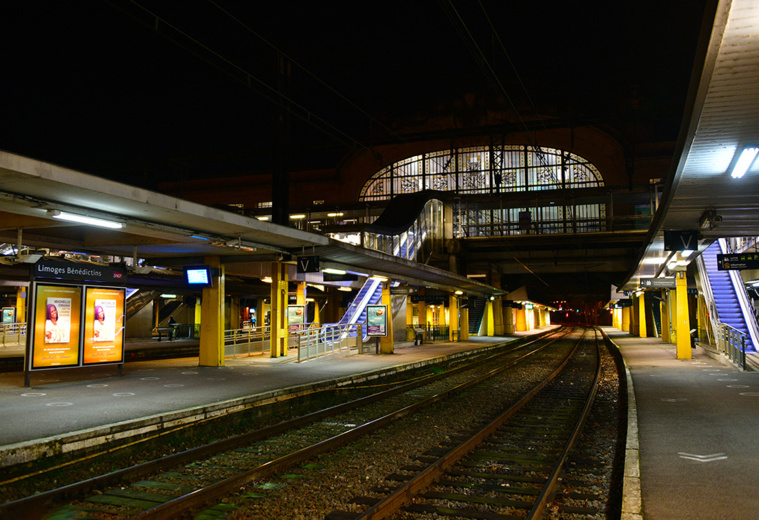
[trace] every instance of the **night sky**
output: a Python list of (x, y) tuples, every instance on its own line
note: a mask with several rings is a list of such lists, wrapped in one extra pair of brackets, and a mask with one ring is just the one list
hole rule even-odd
[(666, 2), (634, 0), (614, 2), (521, 2), (497, 0), (342, 2), (266, 2), (234, 0), (48, 1), (28, 0), (1, 4), (0, 148), (142, 187), (155, 188), (159, 181), (232, 175), (272, 170), (276, 146), (277, 84), (276, 68), (278, 51), (289, 58), (292, 70), (288, 98), (292, 108), (289, 161), (292, 168), (332, 168), (354, 147), (398, 138), (392, 133), (402, 121), (420, 119), (455, 109), (470, 93), (485, 104), (516, 105), (524, 118), (543, 113), (569, 121), (611, 121), (630, 116), (630, 99), (636, 99), (638, 117), (657, 120), (657, 138), (674, 139), (680, 121), (703, 12), (703, 1), (675, 0)]

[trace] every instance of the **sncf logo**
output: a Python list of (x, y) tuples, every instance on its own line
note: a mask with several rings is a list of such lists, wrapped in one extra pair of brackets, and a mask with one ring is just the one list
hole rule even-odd
[(123, 276), (124, 275), (120, 272), (114, 272), (113, 275), (114, 278), (117, 279), (121, 279)]

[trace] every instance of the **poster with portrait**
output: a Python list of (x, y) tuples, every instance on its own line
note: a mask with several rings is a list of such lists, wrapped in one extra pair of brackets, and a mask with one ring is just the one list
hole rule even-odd
[(124, 310), (125, 290), (121, 288), (100, 287), (86, 286), (85, 291), (84, 335), (83, 348), (83, 365), (123, 362), (123, 338), (125, 315)]
[(387, 305), (367, 305), (367, 336), (377, 336), (375, 337), (387, 336)]
[(32, 348), (31, 359), (31, 369), (66, 367), (79, 365), (80, 339), (80, 333), (81, 287), (47, 284), (37, 284), (35, 288), (34, 312), (31, 343)]

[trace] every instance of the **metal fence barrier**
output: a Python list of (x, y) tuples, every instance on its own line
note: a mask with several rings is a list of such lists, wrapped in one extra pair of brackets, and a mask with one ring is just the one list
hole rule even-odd
[(27, 325), (26, 323), (5, 323), (0, 325), (0, 345), (4, 346), (9, 345), (17, 345), (26, 343)]
[(746, 371), (746, 341), (747, 335), (731, 326), (720, 322), (718, 329), (717, 338), (717, 347), (720, 352), (725, 355), (742, 370)]
[[(406, 341), (415, 341), (415, 343), (421, 338), (420, 343), (428, 342), (449, 341), (449, 327), (444, 325), (431, 325), (427, 326), (411, 325), (406, 326)], [(453, 331), (453, 341), (458, 341), (459, 337), (459, 331)]]
[(270, 349), (270, 326), (264, 326), (239, 329), (224, 330), (224, 341), (225, 357), (251, 356), (249, 355), (268, 353)]
[(363, 328), (361, 324), (334, 324), (308, 328), (295, 332), (295, 345), (298, 350), (298, 362), (314, 359), (321, 356), (334, 353), (356, 347), (363, 354)]

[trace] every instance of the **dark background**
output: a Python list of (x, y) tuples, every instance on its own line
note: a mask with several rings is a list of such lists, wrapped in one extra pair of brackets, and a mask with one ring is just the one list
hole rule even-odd
[(277, 93), (278, 52), (288, 56), (291, 72), (286, 103), (290, 106), (289, 168), (334, 168), (350, 150), (404, 138), (397, 133), (406, 124), (449, 113), (492, 107), (519, 112), (509, 122), (515, 126), (542, 116), (574, 124), (597, 122), (623, 128), (633, 119), (646, 123), (654, 132), (645, 138), (672, 141), (678, 133), (705, 2), (688, 0), (658, 1), (517, 2), (496, 0), (344, 2), (267, 2), (232, 0), (50, 1), (2, 2), (1, 7), (0, 149), (143, 187), (156, 188), (158, 181), (203, 178), (273, 170), (277, 153), (277, 117), (282, 99)]

